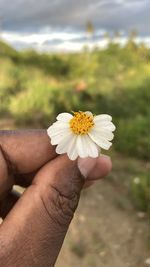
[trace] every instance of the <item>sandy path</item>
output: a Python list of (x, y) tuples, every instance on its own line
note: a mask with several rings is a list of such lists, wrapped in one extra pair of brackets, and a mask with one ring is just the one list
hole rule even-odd
[[(146, 260), (150, 259), (150, 231), (148, 218), (143, 214), (136, 211), (128, 197), (126, 190), (122, 189), (123, 188), (112, 179), (108, 179), (99, 182), (91, 189), (83, 192), (79, 207), (71, 226), (61, 254), (57, 263), (57, 267), (75, 267), (79, 266), (84, 267), (139, 267), (150, 266), (150, 264), (146, 264)], [(114, 176), (115, 172), (111, 174)]]

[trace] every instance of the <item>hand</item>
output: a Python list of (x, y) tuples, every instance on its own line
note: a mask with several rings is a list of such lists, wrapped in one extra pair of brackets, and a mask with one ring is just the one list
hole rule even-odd
[[(102, 156), (96, 159), (79, 159), (76, 161), (70, 161), (66, 155), (57, 156), (55, 152), (55, 147), (51, 146), (50, 141), (45, 130), (33, 130), (29, 131), (0, 131), (0, 217), (4, 218), (3, 222), (0, 226), (0, 261), (2, 266), (13, 267), (49, 267), (54, 266), (70, 223), (79, 200), (81, 188), (88, 186), (98, 179), (106, 175), (111, 169), (111, 162), (108, 157)], [(21, 197), (11, 191), (14, 184), (23, 186), (27, 188)]]

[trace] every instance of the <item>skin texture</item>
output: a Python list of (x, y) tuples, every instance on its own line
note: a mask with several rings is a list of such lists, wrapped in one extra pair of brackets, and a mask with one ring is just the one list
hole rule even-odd
[[(111, 169), (111, 162), (109, 158), (104, 156), (92, 160), (90, 159), (84, 160), (70, 161), (66, 155), (58, 156), (55, 152), (55, 147), (52, 146), (45, 130), (30, 130), (26, 131), (0, 131), (0, 215), (4, 220), (0, 227), (0, 261), (2, 266), (13, 267), (49, 267), (54, 266), (70, 223), (77, 207), (81, 191), (83, 187), (87, 187), (94, 183), (94, 181), (104, 177)], [(11, 191), (13, 184), (23, 185), (27, 188), (21, 197), (17, 194)]]

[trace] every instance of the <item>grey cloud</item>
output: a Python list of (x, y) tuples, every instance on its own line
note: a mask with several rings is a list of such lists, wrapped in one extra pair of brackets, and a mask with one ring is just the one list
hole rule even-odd
[(46, 40), (43, 44), (44, 45), (57, 45), (63, 43), (63, 40), (61, 39), (54, 39), (50, 40)]
[(26, 31), (38, 31), (44, 27), (48, 26), (52, 27), (61, 28), (70, 27), (78, 29), (84, 28), (87, 21), (90, 20), (94, 23), (94, 26), (98, 29), (102, 28), (110, 31), (115, 30), (119, 30), (123, 29), (127, 31), (133, 28), (137, 28), (141, 34), (146, 34), (150, 32), (149, 28), (150, 20), (150, 1), (148, 0), (77, 0), (44, 0), (40, 1), (34, 0), (0, 0), (0, 16), (3, 20), (3, 30)]

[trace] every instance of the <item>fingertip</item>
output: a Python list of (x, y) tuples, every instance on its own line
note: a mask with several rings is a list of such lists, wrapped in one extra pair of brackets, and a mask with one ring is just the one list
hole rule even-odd
[(95, 180), (100, 179), (106, 176), (111, 171), (112, 167), (112, 162), (110, 157), (105, 155), (101, 155), (101, 156), (97, 158), (96, 164), (94, 168), (92, 170), (88, 176), (88, 180)]
[(86, 180), (89, 176), (89, 175), (91, 172), (95, 167), (97, 163), (97, 158), (85, 157), (87, 158), (81, 158), (79, 157), (77, 161), (78, 167), (81, 173)]
[(101, 165), (103, 165), (103, 168), (108, 172), (110, 172), (112, 169), (112, 161), (110, 157), (106, 155), (101, 155), (98, 159), (98, 163)]

